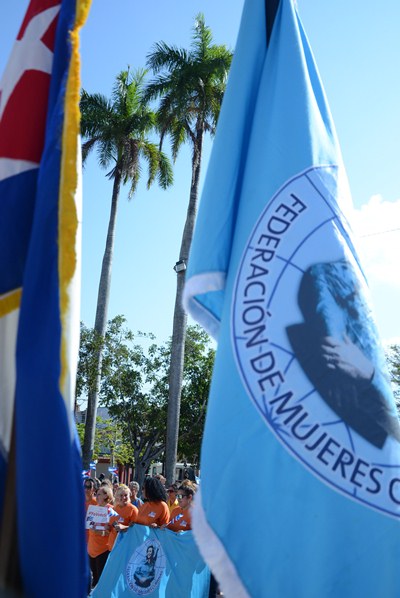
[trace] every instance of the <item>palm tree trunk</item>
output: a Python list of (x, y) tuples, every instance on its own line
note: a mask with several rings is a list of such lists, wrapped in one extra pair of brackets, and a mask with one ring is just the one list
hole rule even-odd
[[(177, 452), (179, 429), (181, 394), (183, 378), (184, 355), (187, 317), (182, 305), (183, 290), (185, 281), (185, 270), (177, 272), (177, 287), (173, 323), (169, 381), (169, 390), (167, 423), (165, 474), (167, 479), (167, 484), (173, 484), (175, 476), (175, 466), (177, 459)], [(189, 205), (181, 244), (179, 261), (183, 260), (187, 264), (197, 213), (203, 137), (203, 128), (198, 128), (196, 139), (194, 146), (192, 165), (192, 175)]]
[(95, 356), (95, 370), (96, 372), (93, 387), (89, 390), (82, 455), (83, 465), (84, 469), (88, 469), (91, 460), (93, 455), (99, 392), (100, 388), (103, 353), (103, 345), (106, 329), (111, 279), (112, 263), (114, 243), (116, 219), (120, 187), (121, 177), (119, 170), (117, 169), (114, 180), (111, 207), (105, 250), (103, 258), (98, 294), (95, 323), (94, 329), (101, 341)]

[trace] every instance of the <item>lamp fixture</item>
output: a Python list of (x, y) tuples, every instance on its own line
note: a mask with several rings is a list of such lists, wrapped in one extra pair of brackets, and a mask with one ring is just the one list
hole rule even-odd
[(186, 270), (186, 261), (183, 259), (182, 259), (177, 262), (176, 263), (173, 268), (176, 273), (179, 273)]

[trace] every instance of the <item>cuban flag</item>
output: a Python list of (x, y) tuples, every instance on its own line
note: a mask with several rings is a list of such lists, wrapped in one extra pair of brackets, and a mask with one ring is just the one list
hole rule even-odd
[[(89, 0), (31, 0), (19, 32), (6, 69), (0, 81), (0, 430), (0, 496), (5, 519), (10, 516), (10, 502), (16, 501), (19, 562), (25, 595), (34, 597), (85, 596), (87, 587), (83, 497), (80, 453), (73, 416), (74, 385), (79, 339), (79, 226), (80, 214), (79, 191), (79, 72), (78, 33), (89, 7)], [(54, 476), (43, 475), (43, 462), (48, 471), (59, 471), (61, 465), (65, 484), (62, 490)], [(6, 475), (16, 469), (16, 488), (11, 487)], [(46, 503), (46, 522), (37, 514), (42, 512)], [(28, 498), (21, 488), (30, 489)]]
[[(273, 25), (268, 18), (271, 1), (247, 0), (206, 178), (187, 273), (184, 301), (189, 312), (219, 340), (201, 455), (201, 496), (196, 496), (193, 519), (194, 531), (204, 556), (228, 597), (392, 597), (399, 596), (400, 428), (365, 279), (350, 225), (352, 203), (335, 129), (315, 62), (293, 0), (280, 0)], [(236, 495), (238, 484), (246, 498), (239, 511)], [(272, 30), (267, 44), (267, 28)]]

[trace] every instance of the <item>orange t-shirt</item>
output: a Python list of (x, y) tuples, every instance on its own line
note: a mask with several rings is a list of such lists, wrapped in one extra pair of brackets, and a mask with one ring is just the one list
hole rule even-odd
[(170, 521), (170, 515), (169, 510), (167, 504), (163, 501), (159, 501), (155, 502), (149, 501), (140, 506), (136, 523), (148, 526), (155, 523), (158, 527), (166, 524)]
[[(95, 530), (89, 529), (87, 550), (90, 557), (94, 558), (105, 552), (109, 550), (108, 545), (109, 537), (110, 533), (107, 525), (105, 525), (103, 530)], [(106, 506), (109, 512), (109, 521), (114, 518), (115, 520), (115, 511), (112, 505), (108, 504)]]
[(191, 530), (191, 516), (190, 509), (182, 509), (181, 507), (177, 507), (172, 511), (171, 516), (171, 523), (167, 527), (167, 529), (177, 532), (182, 531), (186, 531)]
[[(110, 518), (111, 525), (115, 523), (121, 523), (124, 525), (128, 526), (132, 523), (136, 522), (138, 514), (138, 509), (132, 503), (128, 503), (124, 506), (114, 506), (114, 510), (118, 513), (119, 517), (115, 516)], [(108, 544), (108, 548), (111, 552), (118, 532), (112, 527), (110, 531), (109, 539)]]
[[(97, 501), (94, 497), (88, 501), (85, 501), (85, 513), (86, 515), (89, 506), (92, 505), (97, 505)], [(86, 530), (86, 542), (88, 542), (88, 531), (90, 530)]]

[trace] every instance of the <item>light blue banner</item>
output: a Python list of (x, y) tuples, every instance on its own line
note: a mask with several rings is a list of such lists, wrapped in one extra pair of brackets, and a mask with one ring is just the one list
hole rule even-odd
[(147, 596), (151, 598), (207, 598), (209, 590), (210, 572), (199, 553), (191, 531), (180, 533), (175, 533), (169, 530), (159, 530), (140, 525), (134, 525), (126, 533), (120, 534), (114, 548), (109, 557), (99, 582), (92, 594), (94, 598), (131, 598), (135, 596)]

